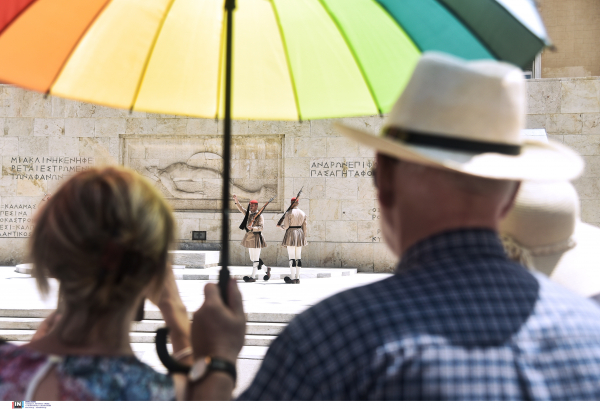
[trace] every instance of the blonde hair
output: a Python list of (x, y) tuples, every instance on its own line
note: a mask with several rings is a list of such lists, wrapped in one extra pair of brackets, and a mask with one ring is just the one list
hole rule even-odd
[(170, 209), (157, 191), (140, 175), (124, 168), (108, 167), (80, 172), (66, 182), (38, 213), (35, 227), (31, 237), (30, 248), (35, 268), (33, 274), (42, 293), (48, 293), (48, 276), (55, 278), (60, 282), (60, 297), (66, 308), (60, 327), (60, 335), (64, 342), (81, 343), (86, 340), (86, 332), (97, 319), (113, 314), (123, 314), (131, 309), (143, 290), (150, 284), (154, 284), (150, 291), (157, 292), (164, 280), (169, 248), (174, 240), (174, 220)]

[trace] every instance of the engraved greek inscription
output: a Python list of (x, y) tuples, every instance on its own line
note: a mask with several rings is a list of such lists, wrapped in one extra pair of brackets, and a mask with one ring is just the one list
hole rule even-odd
[(12, 179), (21, 180), (61, 180), (67, 175), (76, 172), (87, 170), (94, 166), (94, 157), (22, 157), (10, 157), (10, 167), (4, 167), (4, 174), (12, 175)]
[[(372, 177), (374, 162), (372, 158), (361, 160), (355, 160), (339, 159), (332, 161), (330, 161), (321, 158), (311, 160), (310, 169), (310, 177), (330, 177), (343, 178), (352, 177), (357, 178)], [(321, 171), (318, 169), (329, 169), (329, 171)]]
[(380, 209), (378, 208), (373, 208), (368, 212), (371, 214), (372, 220), (378, 220), (381, 218), (380, 213), (379, 215)]
[(377, 229), (375, 234), (372, 237), (372, 242), (381, 242), (381, 230), (379, 229)]
[(38, 198), (4, 198), (6, 202), (0, 205), (0, 238), (25, 238), (29, 237), (34, 226), (33, 221), (33, 216), (38, 207)]

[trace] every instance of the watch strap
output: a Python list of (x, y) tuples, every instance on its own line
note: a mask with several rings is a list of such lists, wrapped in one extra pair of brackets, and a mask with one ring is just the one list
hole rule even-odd
[(211, 371), (222, 371), (228, 373), (232, 378), (235, 386), (237, 378), (237, 373), (236, 366), (232, 363), (226, 360), (220, 358), (214, 357), (209, 357), (210, 361), (207, 367), (207, 375)]
[(211, 371), (222, 371), (228, 373), (232, 378), (235, 386), (237, 378), (237, 372), (234, 364), (226, 360), (216, 357), (207, 356), (199, 359), (193, 365), (189, 374), (189, 380), (192, 382), (202, 381)]

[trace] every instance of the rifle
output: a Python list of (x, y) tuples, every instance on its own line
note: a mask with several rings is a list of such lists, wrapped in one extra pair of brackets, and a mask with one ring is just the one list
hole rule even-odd
[(257, 218), (260, 216), (269, 203), (271, 203), (274, 199), (274, 197), (272, 197), (257, 213), (253, 218), (250, 224), (250, 227), (252, 227)]
[(277, 226), (280, 226), (283, 222), (285, 215), (292, 209), (293, 205), (297, 203), (300, 196), (302, 192), (303, 188), (304, 187), (302, 187), (296, 196), (296, 200), (290, 205), (279, 220), (277, 224)]

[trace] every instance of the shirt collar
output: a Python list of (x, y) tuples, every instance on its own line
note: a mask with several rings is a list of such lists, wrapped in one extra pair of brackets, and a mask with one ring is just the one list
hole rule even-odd
[(481, 256), (506, 259), (506, 255), (500, 239), (495, 231), (483, 228), (473, 229), (470, 228), (447, 231), (424, 239), (412, 246), (402, 255), (398, 270), (401, 271), (421, 265), (446, 259), (462, 259), (466, 258), (470, 259)]

